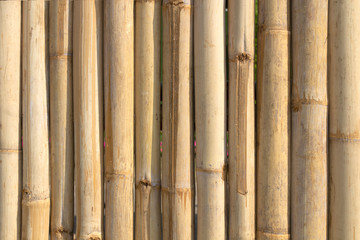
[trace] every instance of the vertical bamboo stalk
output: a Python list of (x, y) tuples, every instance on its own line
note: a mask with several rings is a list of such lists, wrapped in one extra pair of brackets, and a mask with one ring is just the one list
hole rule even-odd
[(51, 154), (50, 158), (51, 168), (51, 239), (73, 239), (74, 199), (74, 162), (73, 117), (73, 111), (72, 90), (73, 86), (72, 75), (72, 10), (73, 2), (70, 0), (52, 0), (49, 7), (50, 25), (49, 47), (50, 63), (50, 121), (51, 129), (50, 133), (51, 145)]
[(0, 1), (0, 98), (0, 239), (15, 240), (20, 239), (21, 207), (21, 156), (21, 99), (20, 95), (21, 81), (21, 63), (20, 57), (21, 41), (21, 1)]
[(194, 239), (194, 198), (193, 143), (193, 72), (192, 63), (193, 49), (192, 42), (193, 38), (192, 15), (192, 0), (164, 0), (163, 3), (163, 113), (163, 147), (162, 170), (162, 201), (163, 223), (163, 238), (171, 240), (188, 239)]
[(105, 233), (106, 239), (133, 239), (133, 215), (134, 205), (133, 201), (134, 143), (134, 19), (134, 0), (121, 1), (115, 0), (107, 0), (105, 3), (105, 70), (105, 110), (106, 148), (105, 155), (106, 206)]
[(228, 2), (229, 16), (229, 89), (229, 173), (230, 195), (229, 224), (229, 235), (230, 239), (255, 239), (255, 134), (254, 127), (255, 123), (254, 108), (254, 32), (255, 4), (254, 0), (231, 0)]
[(194, 3), (194, 33), (195, 73), (195, 115), (197, 148), (196, 165), (198, 200), (198, 223), (197, 236), (199, 240), (220, 239), (226, 239), (226, 218), (225, 214), (226, 170), (225, 164), (226, 156), (226, 98), (225, 87), (226, 83), (225, 60), (225, 1), (221, 0), (196, 0)]
[(50, 197), (49, 184), (49, 157), (48, 134), (47, 103), (46, 72), (45, 49), (45, 3), (43, 0), (23, 1), (23, 32), (22, 36), (23, 44), (22, 68), (23, 85), (24, 89), (23, 104), (24, 117), (23, 126), (24, 142), (23, 175), (22, 221), (22, 239), (48, 239), (49, 231)]
[(329, 236), (329, 240), (347, 239), (359, 239), (360, 233), (360, 194), (359, 183), (360, 167), (359, 163), (360, 153), (360, 113), (359, 109), (360, 103), (359, 93), (360, 91), (360, 48), (359, 44), (360, 40), (360, 1), (341, 1), (329, 0), (329, 53), (330, 57), (329, 68), (329, 136), (330, 197)]
[(74, 96), (75, 130), (75, 158), (77, 183), (76, 190), (76, 215), (77, 217), (76, 238), (80, 240), (96, 239), (97, 240), (103, 239), (103, 129), (103, 97), (102, 54), (102, 6), (103, 2), (96, 0), (78, 0), (74, 2), (74, 49), (73, 64), (74, 74)]
[(327, 44), (328, 0), (297, 0), (292, 2), (292, 44), (293, 64), (292, 103), (292, 152), (291, 211), (291, 236), (293, 240), (319, 240), (327, 238), (327, 114), (328, 110), (327, 101)]
[(257, 217), (257, 230), (256, 239), (262, 240), (267, 239), (281, 240), (290, 238), (289, 224), (290, 224), (289, 170), (290, 150), (290, 109), (289, 48), (290, 39), (289, 32), (289, 13), (290, 7), (289, 0), (259, 0), (259, 45), (258, 56), (259, 62), (258, 66), (257, 99)]

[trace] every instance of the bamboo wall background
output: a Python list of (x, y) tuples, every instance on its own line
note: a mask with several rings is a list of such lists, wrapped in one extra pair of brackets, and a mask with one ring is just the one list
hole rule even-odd
[(0, 239), (79, 239), (90, 240), (113, 239), (160, 240), (207, 239), (272, 240), (360, 240), (360, 170), (358, 160), (360, 156), (359, 136), (360, 47), (360, 2), (347, 0), (41, 0), (0, 0)]

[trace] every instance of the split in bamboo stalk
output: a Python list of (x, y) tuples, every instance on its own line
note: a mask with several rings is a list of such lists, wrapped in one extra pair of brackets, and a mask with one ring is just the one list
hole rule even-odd
[(255, 0), (230, 0), (229, 3), (229, 65), (229, 174), (230, 196), (229, 223), (229, 235), (230, 239), (255, 239), (255, 134), (254, 127), (255, 123), (254, 108), (254, 32), (255, 4)]
[(359, 239), (360, 233), (360, 177), (360, 167), (359, 163), (360, 153), (360, 100), (359, 96), (360, 88), (360, 24), (360, 1), (339, 1), (329, 0), (329, 53), (330, 57), (329, 68), (329, 161), (330, 174), (329, 179), (330, 190), (329, 213), (329, 240), (348, 239)]
[(328, 110), (327, 101), (327, 44), (328, 0), (293, 0), (292, 5), (292, 38), (293, 70), (292, 97), (292, 132), (291, 199), (291, 236), (293, 240), (326, 240), (327, 236), (327, 114)]
[(15, 240), (20, 239), (21, 207), (21, 168), (22, 164), (21, 141), (21, 83), (21, 58), (20, 60), (21, 52), (21, 1), (0, 1), (0, 98), (0, 239)]
[(136, 134), (136, 202), (135, 213), (136, 211), (135, 236), (135, 240), (143, 240), (148, 239), (152, 240), (161, 239), (161, 201), (160, 182), (161, 178), (160, 159), (160, 58), (160, 34), (161, 4), (160, 0), (136, 0), (135, 3), (135, 32), (135, 100), (136, 122), (135, 130)]
[(50, 63), (50, 122), (51, 128), (50, 132), (51, 146), (51, 210), (51, 239), (73, 239), (74, 199), (74, 162), (73, 117), (73, 110), (72, 91), (73, 87), (72, 74), (72, 10), (73, 2), (70, 0), (52, 0), (49, 7), (50, 25), (49, 47)]
[(290, 202), (289, 189), (290, 131), (290, 109), (289, 48), (290, 42), (289, 25), (289, 15), (290, 5), (289, 0), (261, 0), (259, 4), (259, 42), (257, 96), (257, 191), (256, 199), (257, 203), (257, 228), (256, 239), (263, 240), (281, 240), (290, 239)]
[(225, 89), (226, 83), (225, 60), (225, 1), (221, 0), (196, 0), (194, 3), (194, 37), (195, 75), (195, 120), (196, 124), (197, 160), (196, 172), (197, 180), (198, 210), (198, 223), (197, 236), (198, 240), (226, 239), (226, 218), (225, 214), (226, 170), (225, 164), (226, 154), (226, 96)]
[(23, 186), (22, 209), (22, 239), (48, 239), (49, 231), (50, 197), (49, 184), (49, 157), (48, 134), (47, 101), (46, 74), (45, 49), (45, 2), (42, 0), (35, 0), (33, 1), (24, 1), (22, 20), (23, 25), (22, 42), (23, 50), (22, 57), (23, 99), (23, 109), (24, 119), (23, 124), (24, 144), (23, 167)]
[(192, 42), (193, 38), (192, 13), (192, 1), (188, 0), (179, 1), (177, 0), (164, 0), (163, 3), (163, 146), (162, 169), (162, 201), (163, 223), (163, 239), (178, 240), (182, 239), (187, 240), (194, 239), (194, 173), (193, 169), (194, 165), (193, 158), (193, 76), (192, 57), (193, 49)]
[(105, 71), (105, 132), (106, 139), (105, 160), (106, 206), (105, 235), (107, 239), (133, 239), (133, 230), (134, 225), (133, 221), (134, 207), (133, 195), (134, 149), (134, 19), (134, 0), (121, 1), (115, 0), (106, 0), (105, 3)]
[(80, 240), (94, 239), (99, 240), (103, 239), (103, 145), (103, 104), (102, 47), (102, 20), (103, 16), (102, 9), (103, 2), (96, 0), (78, 0), (74, 2), (74, 32), (73, 36), (74, 42), (73, 48), (74, 92), (75, 142), (76, 190), (76, 215), (77, 217), (76, 238)]

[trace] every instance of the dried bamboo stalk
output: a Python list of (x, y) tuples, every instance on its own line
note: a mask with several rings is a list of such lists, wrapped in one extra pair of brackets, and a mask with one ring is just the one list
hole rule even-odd
[(97, 240), (103, 239), (103, 129), (103, 104), (102, 47), (102, 20), (103, 16), (102, 9), (103, 2), (96, 0), (78, 0), (74, 2), (74, 31), (73, 36), (74, 40), (73, 51), (74, 92), (75, 138), (75, 144), (76, 188), (76, 213), (77, 219), (76, 234), (76, 238), (86, 240), (90, 239)]
[(327, 44), (328, 0), (294, 0), (292, 4), (292, 45), (293, 63), (292, 104), (292, 145), (291, 218), (291, 236), (293, 240), (325, 240), (327, 236), (327, 114), (328, 110), (327, 101)]
[(258, 56), (257, 108), (257, 199), (257, 228), (256, 239), (262, 240), (265, 239), (284, 240), (290, 238), (290, 232), (289, 228), (290, 222), (289, 169), (290, 151), (290, 109), (289, 48), (290, 42), (289, 25), (289, 15), (290, 7), (289, 0), (263, 0), (259, 2), (259, 36), (258, 41), (259, 45)]
[(329, 158), (330, 176), (329, 183), (330, 187), (329, 216), (329, 240), (348, 239), (359, 239), (360, 231), (360, 191), (359, 187), (360, 181), (359, 177), (360, 173), (359, 156), (360, 158), (360, 110), (359, 112), (360, 100), (359, 96), (360, 88), (360, 57), (360, 27), (359, 23), (360, 19), (360, 1), (342, 1), (329, 0), (329, 54), (330, 58), (329, 67)]
[(196, 166), (198, 206), (198, 222), (197, 237), (199, 240), (220, 239), (226, 239), (226, 218), (225, 214), (226, 170), (225, 164), (226, 156), (226, 98), (225, 87), (226, 83), (225, 58), (225, 1), (221, 0), (196, 0), (194, 3), (194, 42), (195, 70), (195, 112), (196, 134), (197, 147)]
[(193, 135), (193, 70), (192, 63), (193, 51), (192, 0), (164, 0), (163, 3), (163, 114), (163, 146), (162, 169), (162, 191), (163, 235), (164, 239), (182, 240), (194, 239), (194, 200), (195, 195), (194, 186)]
[(105, 70), (105, 129), (106, 143), (105, 160), (106, 206), (105, 233), (106, 239), (133, 239), (133, 219), (134, 203), (133, 199), (134, 169), (134, 62), (134, 0), (121, 1), (115, 0), (107, 0), (105, 3)]
[(50, 160), (51, 166), (51, 239), (73, 239), (74, 199), (74, 156), (73, 123), (73, 99), (72, 62), (72, 10), (73, 2), (70, 0), (51, 0), (49, 8), (50, 23), (49, 42), (50, 68), (50, 121), (51, 129), (50, 133), (51, 145), (50, 143), (51, 153)]
[(48, 134), (47, 101), (46, 75), (45, 46), (45, 2), (42, 0), (36, 0), (32, 1), (23, 1), (23, 28), (22, 39), (23, 53), (22, 57), (23, 99), (23, 103), (24, 119), (23, 123), (24, 145), (23, 170), (23, 186), (22, 209), (22, 239), (48, 239), (49, 231), (50, 197), (49, 184), (49, 157)]
[(229, 16), (229, 45), (228, 49), (229, 53), (229, 174), (230, 196), (229, 223), (229, 235), (230, 239), (255, 239), (255, 134), (254, 127), (255, 123), (254, 108), (254, 32), (255, 4), (254, 0), (231, 0), (228, 2)]
[(0, 98), (0, 193), (0, 239), (15, 240), (20, 239), (21, 207), (21, 172), (22, 161), (21, 146), (21, 88), (21, 74), (20, 70), (21, 62), (20, 58), (21, 54), (21, 1), (0, 1)]
[(136, 203), (135, 211), (136, 215), (135, 232), (135, 239), (140, 240), (151, 239), (149, 240), (161, 239), (161, 201), (160, 182), (161, 178), (160, 159), (160, 81), (160, 34), (161, 12), (161, 4), (160, 0), (136, 0), (135, 3), (135, 63), (135, 102), (136, 120), (135, 124), (136, 138)]

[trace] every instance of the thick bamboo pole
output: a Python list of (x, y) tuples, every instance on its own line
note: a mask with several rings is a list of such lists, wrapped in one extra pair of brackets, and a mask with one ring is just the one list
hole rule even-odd
[(226, 157), (226, 98), (225, 87), (226, 83), (225, 60), (225, 1), (221, 0), (196, 0), (194, 3), (194, 42), (195, 70), (195, 117), (196, 127), (197, 155), (196, 169), (197, 179), (198, 213), (198, 223), (197, 236), (199, 240), (222, 239), (226, 239), (225, 195), (226, 189), (226, 167), (225, 163)]
[(105, 3), (105, 70), (105, 129), (106, 143), (105, 160), (106, 206), (105, 233), (106, 239), (133, 239), (133, 219), (134, 203), (133, 199), (134, 167), (134, 64), (134, 0), (121, 1), (115, 0), (107, 0)]
[(73, 36), (74, 40), (73, 51), (74, 91), (75, 139), (75, 145), (76, 187), (76, 213), (77, 219), (76, 234), (76, 238), (80, 240), (96, 239), (97, 240), (103, 239), (103, 183), (102, 179), (103, 175), (103, 104), (102, 47), (102, 8), (103, 2), (96, 0), (78, 0), (74, 2), (74, 29)]
[(259, 45), (258, 56), (257, 109), (257, 215), (257, 229), (256, 238), (260, 240), (266, 239), (269, 240), (281, 240), (290, 238), (289, 226), (290, 222), (289, 169), (290, 151), (290, 111), (289, 46), (290, 41), (289, 26), (289, 13), (290, 7), (289, 0), (259, 0), (259, 36), (258, 41)]
[(229, 39), (228, 43), (229, 59), (229, 174), (230, 196), (229, 223), (229, 235), (230, 239), (255, 239), (255, 133), (254, 129), (255, 121), (254, 111), (255, 107), (254, 102), (254, 32), (255, 4), (254, 0), (231, 0), (228, 2), (229, 16)]
[(329, 143), (330, 191), (329, 240), (348, 239), (359, 239), (360, 233), (360, 177), (360, 167), (359, 163), (360, 153), (360, 110), (359, 112), (360, 100), (359, 96), (360, 88), (360, 48), (359, 44), (360, 40), (360, 2), (347, 0), (341, 1), (329, 0), (329, 54), (330, 56), (329, 69)]
[(327, 102), (327, 46), (328, 0), (294, 0), (292, 4), (292, 45), (293, 63), (292, 104), (292, 130), (291, 203), (291, 236), (293, 240), (325, 240), (327, 236), (327, 113), (328, 109)]
[(163, 0), (163, 7), (163, 98), (163, 146), (162, 169), (162, 197), (163, 227), (163, 239), (178, 240), (182, 239), (186, 240), (194, 239), (194, 200), (195, 193), (194, 188), (193, 135), (193, 69), (192, 64), (193, 50), (192, 1), (188, 0)]
[(21, 1), (0, 1), (0, 98), (0, 239), (15, 240), (20, 239), (21, 207), (21, 166), (22, 161), (21, 148), (21, 99), (20, 95), (21, 91), (20, 65), (21, 33)]
[(49, 47), (50, 63), (50, 122), (51, 128), (50, 132), (51, 146), (51, 154), (50, 158), (51, 168), (51, 239), (73, 239), (74, 199), (74, 157), (73, 122), (73, 110), (72, 91), (73, 87), (72, 74), (72, 10), (73, 2), (70, 0), (52, 0), (49, 7), (50, 25)]
[(23, 99), (23, 109), (24, 113), (23, 130), (24, 138), (23, 179), (22, 218), (22, 239), (48, 239), (49, 231), (50, 197), (49, 184), (49, 157), (48, 134), (47, 103), (46, 72), (45, 49), (45, 2), (42, 0), (36, 0), (32, 1), (23, 1), (23, 28), (22, 39), (23, 53), (22, 57)]

